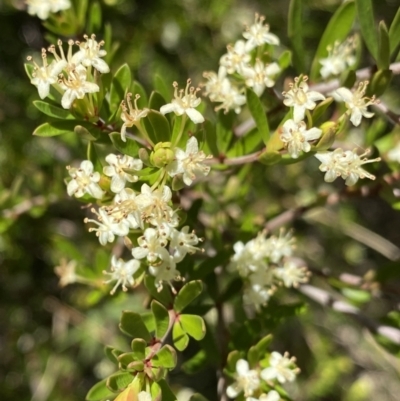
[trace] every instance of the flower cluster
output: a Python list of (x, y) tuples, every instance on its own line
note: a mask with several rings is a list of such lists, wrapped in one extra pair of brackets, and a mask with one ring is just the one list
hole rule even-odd
[(274, 236), (267, 238), (266, 233), (262, 232), (255, 238), (245, 244), (240, 241), (234, 244), (234, 249), (235, 253), (231, 259), (229, 270), (233, 271), (237, 270), (245, 282), (244, 301), (247, 304), (254, 305), (258, 308), (262, 305), (266, 304), (270, 297), (276, 290), (278, 285), (283, 285), (287, 287), (297, 287), (300, 283), (304, 283), (308, 281), (309, 273), (305, 267), (300, 267), (292, 257), (293, 249), (295, 240), (289, 232), (285, 234), (282, 230), (278, 237)]
[(56, 13), (60, 11), (69, 9), (71, 6), (70, 0), (26, 0), (25, 2), (28, 8), (27, 10), (30, 15), (37, 15), (40, 19), (45, 20), (48, 18), (51, 13)]
[[(74, 41), (70, 40), (67, 55), (65, 55), (61, 40), (59, 40), (57, 45), (59, 54), (54, 45), (47, 49), (42, 49), (42, 66), (35, 62), (30, 55), (27, 60), (32, 61), (34, 66), (31, 83), (37, 87), (40, 98), (43, 99), (49, 96), (51, 86), (54, 86), (62, 94), (61, 104), (63, 108), (70, 109), (76, 99), (83, 99), (86, 94), (90, 94), (100, 91), (99, 85), (95, 82), (96, 74), (93, 74), (92, 68), (99, 73), (108, 73), (110, 70), (108, 64), (101, 58), (106, 55), (106, 51), (101, 48), (105, 43), (102, 41), (97, 43), (95, 35), (90, 36), (84, 35), (85, 42)], [(50, 52), (53, 56), (53, 60), (49, 63), (47, 57)], [(79, 49), (74, 55), (72, 50), (75, 44)]]
[(322, 66), (320, 70), (320, 73), (323, 78), (327, 78), (333, 75), (334, 76), (338, 75), (345, 71), (348, 68), (352, 67), (356, 63), (356, 59), (355, 54), (356, 49), (354, 37), (350, 37), (343, 42), (335, 41), (334, 44), (327, 47), (328, 55), (327, 57), (319, 60), (319, 62)]
[(288, 382), (293, 382), (300, 371), (295, 364), (296, 359), (294, 357), (290, 358), (288, 352), (283, 355), (277, 352), (272, 352), (267, 361), (268, 366), (261, 370), (258, 366), (256, 369), (250, 369), (249, 362), (243, 359), (239, 359), (236, 364), (236, 381), (227, 388), (227, 395), (231, 398), (236, 398), (243, 392), (246, 401), (277, 401), (281, 400), (278, 392), (270, 389), (276, 381), (282, 384)]
[(238, 114), (241, 110), (241, 106), (245, 105), (246, 100), (245, 93), (245, 88), (252, 88), (257, 95), (261, 96), (265, 89), (275, 86), (275, 80), (281, 71), (281, 69), (277, 62), (272, 59), (271, 55), (265, 52), (267, 44), (269, 49), (280, 44), (279, 38), (269, 31), (269, 26), (264, 23), (265, 18), (256, 14), (255, 21), (253, 25), (245, 29), (243, 36), (246, 40), (239, 40), (233, 45), (227, 45), (227, 53), (221, 57), (218, 73), (214, 72), (206, 72), (202, 75), (208, 80), (205, 84), (205, 94), (209, 97), (212, 102), (217, 102), (221, 103), (215, 110), (223, 110), (226, 112), (233, 109)]

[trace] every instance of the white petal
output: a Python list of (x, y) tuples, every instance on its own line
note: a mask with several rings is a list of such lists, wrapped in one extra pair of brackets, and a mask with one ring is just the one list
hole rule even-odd
[(69, 196), (73, 196), (79, 188), (79, 184), (78, 184), (77, 180), (73, 179), (68, 183), (67, 188), (67, 192)]
[(246, 360), (242, 359), (239, 359), (236, 364), (236, 370), (239, 375), (242, 376), (246, 375), (249, 370), (249, 364)]
[(226, 392), (229, 398), (236, 398), (240, 393), (236, 387), (232, 385), (231, 385), (227, 387)]
[(175, 112), (176, 108), (176, 105), (172, 103), (170, 103), (165, 105), (160, 108), (160, 112), (165, 115), (166, 114), (171, 112)]
[(92, 63), (93, 67), (97, 69), (99, 72), (104, 73), (108, 73), (110, 70), (109, 66), (107, 64), (104, 60), (99, 58), (95, 58)]
[(260, 374), (261, 378), (266, 381), (275, 379), (277, 375), (276, 373), (276, 369), (272, 368), (273, 367), (269, 367), (264, 369), (263, 369)]
[(193, 108), (190, 108), (186, 109), (186, 114), (188, 115), (192, 122), (193, 122), (196, 124), (203, 123), (205, 120), (201, 113), (195, 109)]
[(352, 102), (353, 98), (353, 94), (352, 93), (348, 88), (342, 87), (336, 90), (336, 94), (338, 94), (343, 101), (348, 102)]
[(357, 108), (353, 108), (351, 114), (350, 121), (356, 126), (360, 125), (362, 117), (362, 115), (361, 111)]
[(125, 179), (124, 179), (119, 175), (114, 175), (112, 178), (110, 187), (111, 191), (115, 193), (119, 193), (125, 186)]
[(61, 101), (62, 107), (65, 109), (69, 109), (71, 106), (76, 97), (76, 92), (71, 90), (67, 90), (64, 94)]

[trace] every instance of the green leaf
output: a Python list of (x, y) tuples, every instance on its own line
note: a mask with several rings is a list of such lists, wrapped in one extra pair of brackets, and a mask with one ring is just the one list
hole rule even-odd
[(87, 154), (87, 159), (91, 161), (94, 167), (94, 170), (100, 172), (104, 171), (103, 170), (103, 167), (97, 154), (94, 142), (92, 141), (88, 141)]
[(155, 331), (155, 324), (154, 317), (153, 313), (149, 311), (150, 312), (145, 312), (141, 313), (141, 317), (148, 331), (151, 333)]
[(126, 367), (126, 366), (132, 362), (137, 361), (137, 359), (134, 353), (132, 352), (127, 352), (129, 353), (124, 353), (119, 356), (118, 359), (119, 363), (124, 366), (125, 369)]
[(56, 121), (58, 122), (45, 123), (37, 127), (33, 133), (33, 135), (43, 137), (49, 137), (56, 136), (73, 132), (75, 127), (77, 123), (76, 121)]
[[(118, 361), (117, 357), (114, 353), (115, 349), (113, 347), (107, 346), (104, 349), (105, 354), (108, 359), (112, 362), (116, 364), (118, 363)], [(122, 354), (122, 351), (119, 352)]]
[(226, 250), (219, 250), (215, 256), (208, 258), (199, 264), (195, 269), (193, 273), (192, 277), (198, 279), (203, 279), (210, 274), (214, 272), (215, 268), (226, 263), (231, 257), (231, 253)]
[(314, 127), (319, 125), (320, 123), (319, 119), (320, 120), (323, 116), (325, 112), (332, 103), (333, 102), (333, 98), (332, 97), (328, 97), (323, 101), (317, 104), (312, 114), (312, 118), (313, 124)]
[(389, 30), (390, 52), (392, 57), (395, 57), (399, 49), (400, 43), (400, 7), (399, 7), (395, 16), (390, 26)]
[(257, 349), (260, 356), (262, 356), (267, 352), (268, 348), (271, 343), (273, 338), (271, 334), (268, 334), (268, 335), (262, 338), (255, 346)]
[(122, 313), (121, 320), (119, 326), (122, 332), (131, 336), (135, 338), (143, 338), (146, 342), (150, 342), (151, 338), (152, 338), (141, 317), (140, 314), (130, 311), (123, 311)]
[(170, 127), (169, 122), (165, 116), (158, 111), (152, 109), (147, 115), (147, 119), (148, 119), (153, 129), (154, 135), (155, 143), (162, 142), (167, 142), (171, 140), (171, 131)]
[(291, 65), (292, 61), (292, 53), (290, 50), (286, 50), (280, 54), (278, 61), (278, 64), (282, 70), (286, 69), (287, 68)]
[(266, 113), (262, 104), (259, 98), (252, 89), (247, 89), (246, 92), (247, 103), (251, 114), (255, 121), (260, 135), (265, 144), (267, 144), (270, 138), (270, 133)]
[(125, 388), (132, 382), (134, 378), (132, 374), (129, 372), (117, 372), (107, 378), (106, 383), (107, 387), (114, 392), (119, 391)]
[(203, 288), (203, 283), (199, 280), (195, 280), (197, 281), (192, 281), (185, 284), (181, 289), (174, 301), (174, 310), (179, 313), (196, 298), (199, 296)]
[(288, 36), (292, 44), (293, 52), (293, 64), (297, 71), (301, 73), (305, 71), (305, 62), (304, 58), (305, 52), (303, 44), (303, 39), (301, 34), (303, 31), (303, 24), (304, 26), (302, 11), (302, 0), (291, 0), (289, 5), (288, 26)]
[(164, 98), (159, 92), (155, 91), (154, 90), (151, 94), (149, 101), (149, 108), (156, 111), (159, 111), (161, 107), (165, 105), (167, 102)]
[(132, 340), (131, 344), (131, 348), (134, 355), (137, 360), (141, 360), (145, 359), (145, 352), (147, 344), (148, 343), (144, 340), (140, 338), (136, 338)]
[(185, 331), (183, 330), (181, 325), (179, 322), (175, 322), (173, 326), (172, 334), (173, 340), (175, 346), (179, 351), (183, 351), (187, 346), (189, 342), (189, 338)]
[(369, 85), (367, 89), (367, 95), (370, 96), (375, 95), (376, 97), (380, 97), (385, 91), (389, 85), (392, 78), (393, 74), (391, 70), (378, 70), (373, 76)]
[(134, 140), (132, 138), (126, 137), (126, 141), (124, 142), (121, 138), (121, 134), (118, 132), (114, 132), (109, 134), (109, 136), (114, 146), (117, 150), (123, 154), (138, 158), (139, 147), (138, 143)]
[(152, 297), (156, 299), (165, 306), (170, 307), (168, 306), (172, 306), (172, 302), (173, 300), (171, 292), (169, 288), (169, 286), (163, 286), (162, 290), (159, 292), (155, 286), (155, 280), (154, 276), (146, 275), (144, 281), (145, 286), (148, 291)]
[(107, 379), (105, 379), (95, 384), (89, 391), (86, 396), (86, 400), (89, 401), (100, 401), (105, 399), (111, 397), (115, 396), (115, 393), (110, 390), (107, 386)]
[(37, 101), (33, 101), (34, 106), (43, 113), (48, 116), (56, 118), (65, 120), (66, 119), (74, 119), (74, 116), (67, 110), (51, 104), (45, 101), (39, 100), (35, 100)]
[(197, 315), (183, 314), (179, 316), (179, 320), (181, 324), (184, 331), (192, 337), (198, 341), (204, 338), (206, 329), (203, 318)]
[(33, 76), (32, 75), (35, 69), (34, 65), (30, 63), (24, 63), (24, 65), (25, 71), (29, 79), (32, 80), (33, 78)]
[(98, 2), (94, 2), (91, 6), (88, 14), (89, 18), (88, 27), (87, 32), (97, 32), (101, 28), (102, 18), (102, 11), (99, 3)]
[(355, 70), (350, 69), (350, 70), (345, 71), (341, 74), (340, 79), (340, 86), (343, 86), (350, 89), (353, 87), (356, 82), (357, 78)]
[(131, 85), (131, 72), (128, 64), (124, 64), (118, 69), (113, 78), (111, 83), (110, 92), (110, 111), (115, 114), (118, 110), (121, 102), (125, 97)]
[(216, 129), (215, 125), (208, 120), (206, 119), (202, 126), (205, 138), (206, 144), (207, 145), (209, 150), (212, 154), (214, 157), (218, 157), (219, 153), (218, 146), (217, 148), (216, 133)]
[(139, 93), (140, 97), (137, 101), (138, 109), (142, 109), (148, 106), (148, 98), (145, 90), (141, 84), (137, 81), (133, 81), (132, 88), (133, 98), (135, 98), (135, 95)]
[(384, 70), (389, 68), (390, 62), (390, 41), (388, 31), (386, 25), (384, 21), (380, 21), (379, 26), (379, 36), (378, 57), (377, 62), (378, 68)]
[(282, 156), (279, 151), (266, 151), (262, 153), (261, 153), (259, 157), (258, 156), (258, 161), (266, 165), (272, 165), (277, 163), (281, 160)]
[(369, 51), (376, 61), (377, 60), (378, 52), (378, 36), (376, 32), (375, 25), (375, 21), (374, 17), (373, 10), (372, 0), (356, 0), (357, 12), (358, 18), (360, 25), (362, 35), (365, 43)]
[(179, 135), (184, 128), (182, 125), (184, 123), (184, 119), (183, 116), (175, 116), (173, 127), (171, 140), (170, 140), (173, 145), (176, 140), (177, 140)]
[(186, 373), (191, 374), (193, 374), (197, 372), (205, 367), (209, 364), (209, 359), (205, 351), (201, 350), (198, 352), (192, 357), (188, 360), (187, 360), (181, 365), (181, 369)]
[(156, 328), (155, 333), (156, 331), (156, 337), (157, 339), (161, 339), (164, 337), (168, 330), (170, 322), (170, 319), (168, 311), (162, 304), (155, 300), (153, 300), (151, 304), (151, 309), (154, 316), (154, 317)]
[(161, 389), (162, 397), (162, 401), (176, 401), (177, 399), (176, 397), (171, 390), (165, 379), (162, 379), (157, 382)]
[(165, 81), (161, 75), (157, 73), (154, 77), (153, 84), (154, 88), (160, 93), (165, 101), (164, 106), (167, 102), (167, 101), (171, 99), (172, 95), (170, 88), (171, 87), (167, 85)]
[(319, 77), (320, 65), (319, 61), (328, 56), (328, 52), (327, 47), (333, 45), (335, 41), (342, 42), (346, 39), (353, 26), (356, 11), (354, 1), (349, 1), (343, 3), (336, 11), (330, 20), (321, 38), (312, 64), (310, 76), (311, 80), (315, 80)]
[(243, 285), (243, 280), (240, 278), (233, 278), (235, 279), (231, 280), (227, 287), (221, 295), (218, 301), (222, 303), (224, 303), (229, 300), (233, 297), (239, 295), (237, 294), (241, 294), (241, 292)]
[(171, 346), (167, 344), (162, 347), (156, 354), (152, 359), (152, 366), (159, 367), (168, 368), (166, 369), (171, 369), (175, 368), (177, 361), (177, 357), (176, 352)]
[(247, 356), (247, 360), (249, 363), (250, 367), (255, 367), (259, 361), (261, 357), (261, 355), (258, 350), (256, 346), (251, 346), (248, 351)]
[(225, 114), (221, 111), (219, 111), (217, 120), (216, 129), (216, 133), (215, 140), (216, 138), (217, 147), (220, 153), (224, 154), (229, 147), (233, 134), (233, 125), (236, 114), (232, 112)]
[(229, 352), (227, 359), (227, 369), (232, 372), (236, 371), (236, 365), (237, 361), (241, 358), (240, 352), (236, 350)]

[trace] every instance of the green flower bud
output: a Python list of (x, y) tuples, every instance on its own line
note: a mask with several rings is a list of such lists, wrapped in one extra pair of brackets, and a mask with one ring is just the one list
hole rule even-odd
[(160, 142), (154, 147), (154, 151), (151, 153), (150, 158), (151, 163), (156, 167), (161, 168), (163, 168), (174, 160), (174, 153), (171, 148), (170, 149), (171, 143), (169, 142)]

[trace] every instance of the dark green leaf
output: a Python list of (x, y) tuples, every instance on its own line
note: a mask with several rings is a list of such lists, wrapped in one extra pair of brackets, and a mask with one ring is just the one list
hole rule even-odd
[(118, 132), (114, 132), (109, 134), (109, 136), (114, 146), (117, 150), (123, 154), (125, 154), (134, 157), (138, 158), (139, 147), (138, 143), (131, 138), (127, 137), (125, 143), (121, 138), (121, 134)]
[(207, 145), (209, 150), (212, 154), (214, 157), (218, 157), (219, 153), (218, 146), (217, 148), (216, 134), (216, 130), (215, 125), (208, 120), (205, 120), (204, 124), (202, 126), (205, 138), (206, 144)]
[(165, 81), (161, 75), (157, 73), (154, 77), (153, 83), (154, 87), (162, 96), (165, 100), (164, 106), (168, 101), (169, 102), (172, 96), (172, 94), (170, 89), (170, 85), (167, 85)]
[(64, 134), (74, 132), (75, 126), (78, 123), (75, 121), (56, 121), (58, 122), (45, 123), (37, 127), (33, 133), (33, 135), (44, 137), (50, 137)]
[(35, 68), (33, 64), (29, 63), (25, 63), (24, 65), (25, 71), (28, 77), (32, 80), (33, 78), (32, 74), (33, 74)]
[(353, 87), (356, 82), (357, 78), (356, 74), (354, 70), (349, 70), (344, 72), (343, 72), (340, 77), (340, 86), (343, 86), (350, 89)]
[(183, 351), (187, 346), (189, 342), (189, 338), (185, 331), (183, 330), (181, 325), (179, 322), (175, 322), (173, 326), (172, 336), (175, 347), (180, 351)]
[(106, 383), (107, 387), (111, 390), (116, 392), (121, 390), (125, 388), (132, 382), (134, 378), (132, 374), (128, 372), (117, 372), (107, 378)]
[(66, 119), (74, 119), (74, 116), (67, 110), (57, 106), (51, 104), (45, 101), (39, 100), (35, 100), (37, 101), (33, 101), (34, 106), (43, 113), (48, 116), (56, 118), (65, 120)]
[(356, 0), (357, 12), (361, 30), (362, 35), (365, 43), (369, 51), (376, 61), (377, 60), (378, 52), (378, 37), (375, 26), (375, 21), (374, 17), (373, 10), (372, 0)]
[(230, 259), (231, 253), (225, 250), (219, 250), (215, 256), (208, 258), (202, 262), (196, 267), (192, 277), (198, 279), (203, 279), (207, 276), (213, 272), (216, 267), (223, 265)]
[(195, 280), (197, 281), (192, 281), (185, 284), (181, 289), (174, 301), (174, 310), (179, 313), (196, 298), (199, 296), (203, 288), (203, 283), (199, 280)]
[(231, 299), (231, 298), (240, 294), (242, 289), (243, 283), (242, 279), (238, 278), (233, 278), (235, 279), (231, 280), (229, 284), (225, 290), (221, 295), (219, 301), (219, 302), (223, 303)]
[(96, 151), (95, 145), (93, 141), (89, 141), (88, 143), (87, 152), (87, 159), (91, 161), (94, 167), (94, 170), (100, 172), (104, 171), (103, 170), (103, 167), (99, 158)]
[(86, 396), (86, 400), (89, 401), (99, 401), (115, 396), (115, 393), (110, 390), (107, 386), (107, 379), (105, 379), (97, 383), (91, 388)]
[(259, 98), (252, 89), (247, 89), (246, 92), (247, 103), (251, 114), (255, 121), (260, 135), (264, 143), (267, 144), (270, 138), (270, 133), (266, 113), (262, 104)]
[(132, 88), (133, 98), (135, 98), (135, 95), (139, 93), (140, 97), (137, 101), (138, 108), (141, 109), (148, 107), (148, 100), (146, 92), (143, 87), (138, 81), (134, 81), (132, 85)]
[(184, 122), (183, 116), (175, 116), (174, 122), (173, 125), (173, 129), (171, 138), (171, 142), (173, 145), (178, 138), (184, 128), (183, 126), (182, 128), (183, 120)]
[(286, 50), (279, 56), (278, 63), (279, 65), (282, 70), (286, 69), (287, 68), (291, 65), (292, 59), (292, 52), (288, 50)]
[(94, 2), (91, 6), (88, 14), (89, 18), (88, 27), (87, 32), (97, 32), (101, 28), (102, 18), (101, 6), (98, 2)]
[(171, 307), (173, 299), (169, 286), (163, 286), (163, 289), (159, 292), (155, 286), (155, 280), (153, 276), (147, 275), (146, 274), (144, 281), (145, 286), (146, 288), (149, 292), (152, 297), (156, 299), (165, 306), (169, 307), (170, 305)]
[(241, 358), (239, 351), (235, 350), (228, 354), (227, 361), (227, 369), (232, 372), (235, 372), (236, 370), (236, 365), (237, 361)]
[(317, 104), (317, 105), (313, 111), (312, 116), (312, 120), (313, 124), (312, 124), (314, 127), (319, 125), (321, 121), (319, 121), (324, 114), (325, 112), (332, 103), (333, 102), (333, 98), (332, 97), (328, 97), (323, 101)]
[(147, 115), (147, 119), (149, 120), (154, 132), (155, 143), (162, 142), (167, 142), (171, 140), (171, 131), (169, 123), (167, 119), (164, 115), (159, 112), (155, 110), (151, 110)]
[(273, 338), (271, 334), (268, 334), (268, 335), (262, 338), (255, 346), (257, 348), (258, 352), (261, 357), (267, 352), (268, 348), (271, 343)]
[(151, 304), (151, 309), (154, 316), (154, 317), (156, 328), (155, 333), (156, 331), (156, 338), (159, 339), (163, 338), (164, 336), (167, 332), (169, 327), (170, 321), (170, 319), (168, 311), (162, 304), (155, 300), (153, 300)]
[(132, 351), (134, 355), (137, 360), (141, 360), (145, 359), (145, 354), (147, 343), (146, 341), (140, 338), (136, 338), (132, 340), (131, 347)]
[(392, 78), (393, 74), (391, 70), (378, 70), (373, 76), (369, 85), (367, 89), (367, 95), (370, 96), (374, 95), (377, 97), (381, 96), (385, 91), (389, 85)]
[(251, 346), (248, 351), (247, 356), (247, 360), (249, 363), (250, 367), (256, 367), (259, 361), (261, 356), (256, 346)]
[(386, 25), (384, 21), (380, 21), (379, 26), (378, 58), (377, 61), (378, 68), (382, 70), (388, 69), (390, 64), (390, 41), (388, 31)]
[(123, 64), (118, 70), (115, 74), (112, 80), (110, 90), (110, 111), (115, 114), (118, 110), (121, 102), (125, 97), (131, 85), (131, 72), (128, 64)]
[(292, 44), (293, 52), (293, 64), (299, 73), (305, 71), (305, 61), (304, 57), (305, 53), (304, 48), (302, 35), (304, 22), (302, 12), (302, 0), (291, 0), (289, 5), (288, 26), (288, 36)]
[(219, 153), (225, 154), (225, 153), (229, 147), (233, 134), (233, 125), (236, 114), (232, 112), (225, 114), (221, 111), (218, 111), (218, 117), (216, 127), (216, 135), (215, 137)]
[(135, 338), (141, 338), (148, 342), (151, 340), (151, 336), (142, 319), (140, 314), (130, 311), (123, 311), (122, 313), (121, 320), (119, 326), (122, 332), (131, 336)]
[(164, 345), (156, 354), (152, 359), (152, 366), (159, 367), (161, 367), (169, 369), (173, 369), (176, 365), (177, 361), (177, 357), (176, 352), (170, 345)]
[(183, 314), (179, 316), (179, 320), (181, 324), (184, 331), (189, 335), (198, 341), (204, 338), (206, 329), (203, 318), (197, 315)]
[(162, 397), (162, 401), (176, 401), (177, 398), (176, 397), (171, 390), (165, 379), (162, 379), (157, 382), (161, 389)]
[(154, 90), (151, 94), (149, 101), (149, 108), (156, 111), (159, 111), (161, 107), (165, 105), (167, 102), (164, 98), (159, 92), (155, 91)]
[(183, 363), (181, 367), (184, 372), (187, 373), (191, 374), (195, 373), (204, 368), (209, 364), (209, 360), (205, 351), (201, 350), (188, 360)]
[(395, 57), (399, 49), (400, 43), (400, 7), (399, 7), (395, 16), (390, 26), (389, 30), (390, 50), (391, 56)]
[[(114, 353), (115, 349), (113, 347), (107, 346), (104, 349), (105, 354), (108, 359), (112, 362), (116, 364), (118, 363), (118, 361), (117, 357)], [(122, 351), (119, 352), (122, 353)]]
[(334, 15), (331, 18), (321, 38), (312, 64), (310, 76), (312, 80), (316, 80), (319, 77), (320, 65), (319, 61), (328, 56), (327, 46), (333, 46), (335, 41), (342, 42), (346, 39), (353, 26), (356, 10), (355, 5), (353, 1), (349, 1), (343, 3), (336, 11)]

